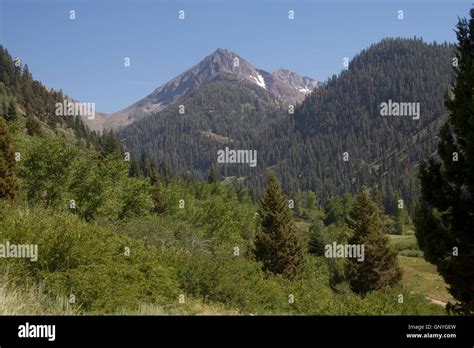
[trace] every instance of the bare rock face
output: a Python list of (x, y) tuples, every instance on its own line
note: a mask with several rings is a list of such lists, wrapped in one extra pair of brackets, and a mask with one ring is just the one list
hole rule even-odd
[(286, 69), (279, 69), (271, 74), (276, 78), (284, 81), (299, 92), (305, 95), (311, 93), (314, 89), (318, 87), (318, 82), (311, 78), (303, 76), (301, 76), (296, 73)]

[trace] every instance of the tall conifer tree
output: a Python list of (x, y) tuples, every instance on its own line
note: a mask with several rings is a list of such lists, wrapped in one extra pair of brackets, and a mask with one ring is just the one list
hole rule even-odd
[(357, 258), (349, 258), (347, 264), (347, 274), (350, 285), (353, 291), (362, 294), (394, 285), (400, 281), (401, 277), (401, 271), (397, 264), (396, 251), (390, 248), (388, 244), (388, 239), (384, 232), (383, 212), (380, 197), (371, 197), (368, 189), (364, 188), (356, 195), (354, 204), (348, 218), (348, 227), (353, 230), (354, 234), (349, 240), (349, 244), (354, 244), (364, 246), (364, 257), (362, 262)]
[(271, 171), (267, 176), (267, 181), (265, 190), (261, 198), (260, 205), (259, 214), (261, 218), (261, 228), (258, 232), (256, 238), (256, 248), (255, 252), (258, 260), (263, 262), (264, 269), (274, 274), (280, 274), (289, 279), (293, 278), (297, 275), (299, 266), (303, 258), (303, 244), (299, 237), (296, 233), (289, 204), (283, 193), (277, 176)]
[(461, 19), (457, 26), (457, 56), (453, 61), (456, 74), (456, 79), (444, 102), (450, 113), (447, 121), (440, 131), (438, 149), (439, 159), (432, 157), (420, 167), (420, 176), (422, 197), (415, 216), (416, 235), (419, 245), (428, 261), (436, 265), (440, 273), (449, 286), (449, 291), (458, 302), (447, 307), (461, 314), (472, 314), (474, 310), (474, 93), (474, 9), (470, 9), (470, 20)]

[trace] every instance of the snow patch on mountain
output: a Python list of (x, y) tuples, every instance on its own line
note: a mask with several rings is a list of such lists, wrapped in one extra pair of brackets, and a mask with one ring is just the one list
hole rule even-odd
[[(124, 109), (117, 111), (102, 119), (95, 120), (102, 129), (120, 129), (140, 119), (161, 111), (174, 104), (181, 98), (192, 93), (202, 86), (215, 81), (222, 80), (234, 84), (238, 84), (245, 81), (257, 85), (265, 90), (272, 96), (280, 100), (294, 104), (302, 102), (307, 95), (317, 87), (317, 82), (309, 77), (301, 76), (287, 69), (279, 69), (272, 73), (257, 68), (236, 54), (226, 49), (219, 48), (195, 65), (157, 88), (150, 94)], [(240, 88), (247, 88), (246, 84), (241, 84)], [(237, 68), (235, 64), (237, 58), (239, 63)]]
[(298, 91), (305, 94), (309, 94), (313, 91), (312, 90), (306, 87), (302, 88), (299, 88)]
[(266, 86), (264, 78), (259, 74), (257, 72), (257, 78), (251, 75), (249, 75), (255, 82), (256, 84), (265, 89), (266, 89)]

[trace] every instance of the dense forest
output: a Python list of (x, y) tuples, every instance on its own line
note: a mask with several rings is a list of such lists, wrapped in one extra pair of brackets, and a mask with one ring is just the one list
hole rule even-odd
[[(396, 202), (400, 197), (410, 206), (419, 195), (417, 173), (419, 161), (436, 151), (436, 134), (447, 114), (443, 101), (449, 85), (454, 76), (453, 66), (454, 46), (446, 44), (428, 44), (419, 39), (408, 40), (400, 39), (389, 39), (373, 45), (356, 56), (349, 64), (348, 70), (343, 72), (339, 77), (333, 77), (323, 86), (306, 99), (295, 115), (295, 126), (304, 138), (304, 151), (298, 151), (303, 157), (294, 163), (302, 163), (303, 188), (329, 187), (330, 193), (356, 192), (361, 185), (378, 185), (383, 197), (386, 209), (391, 212), (395, 211)], [(389, 101), (420, 103), (420, 116), (417, 121), (411, 117), (381, 117), (379, 104)], [(350, 159), (346, 162), (341, 160), (345, 151)]]
[[(178, 173), (189, 171), (192, 176), (203, 179), (213, 166), (221, 178), (242, 182), (256, 194), (262, 191), (266, 169), (272, 169), (280, 175), (285, 192), (293, 197), (299, 191), (314, 191), (321, 203), (332, 196), (350, 192), (354, 194), (363, 186), (379, 185), (386, 209), (393, 214), (398, 199), (403, 199), (410, 208), (419, 195), (416, 173), (419, 160), (436, 151), (436, 134), (446, 116), (443, 98), (454, 75), (452, 65), (455, 46), (447, 44), (426, 43), (419, 39), (386, 39), (364, 50), (350, 61), (348, 69), (338, 76), (334, 76), (319, 87), (291, 114), (289, 105), (272, 100), (266, 91), (254, 85), (236, 85), (221, 81), (203, 86), (192, 94), (181, 99), (174, 107), (147, 117), (121, 130), (119, 136), (131, 152), (137, 156), (142, 156), (146, 153), (159, 163), (164, 161)], [(236, 149), (256, 149), (258, 154), (258, 164), (255, 169), (244, 165), (218, 164), (216, 152), (226, 146)], [(379, 104), (389, 101), (420, 103), (421, 114), (419, 120), (408, 117), (381, 117)], [(185, 106), (185, 114), (179, 114), (178, 105)], [(347, 151), (348, 161), (342, 160)]]

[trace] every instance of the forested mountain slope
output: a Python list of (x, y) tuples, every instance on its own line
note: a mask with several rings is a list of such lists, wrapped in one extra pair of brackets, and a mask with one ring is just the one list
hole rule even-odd
[[(362, 185), (379, 185), (385, 197), (392, 199), (394, 195), (400, 195), (410, 202), (418, 194), (417, 175), (417, 166), (420, 160), (436, 150), (436, 133), (446, 114), (443, 98), (454, 76), (452, 64), (454, 56), (454, 46), (445, 44), (426, 44), (421, 40), (389, 39), (380, 42), (363, 51), (350, 62), (349, 68), (338, 77), (331, 78), (323, 87), (307, 98), (295, 114), (295, 128), (304, 138), (300, 161), (303, 175), (300, 184), (305, 188), (328, 190), (330, 194), (346, 192), (352, 192)], [(419, 103), (419, 119), (415, 116), (381, 116), (381, 104), (390, 102)], [(343, 161), (343, 152), (348, 152), (348, 162)]]
[[(396, 198), (403, 197), (409, 204), (418, 194), (416, 179), (417, 165), (420, 159), (436, 150), (436, 134), (445, 114), (443, 97), (453, 77), (452, 62), (455, 46), (446, 44), (428, 44), (419, 39), (385, 39), (363, 51), (351, 61), (347, 70), (331, 78), (321, 87), (315, 90), (292, 114), (286, 105), (277, 103), (257, 85), (214, 83), (202, 86), (194, 93), (180, 100), (167, 111), (157, 113), (122, 130), (118, 135), (133, 153), (140, 156), (146, 152), (158, 162), (167, 162), (177, 172), (189, 171), (202, 178), (211, 167), (216, 167), (221, 175), (242, 177), (249, 186), (260, 192), (265, 170), (270, 167), (280, 174), (285, 189), (290, 193), (300, 190), (314, 190), (323, 201), (332, 195), (356, 191), (363, 185), (379, 185), (389, 211)], [(218, 164), (216, 152), (226, 146), (236, 149), (255, 149), (258, 153), (258, 164), (256, 168), (240, 164)], [(419, 106), (420, 116), (381, 116), (381, 104), (390, 102), (413, 103), (414, 110)], [(179, 115), (177, 104), (185, 106), (185, 115)], [(343, 158), (346, 151), (347, 162)]]

